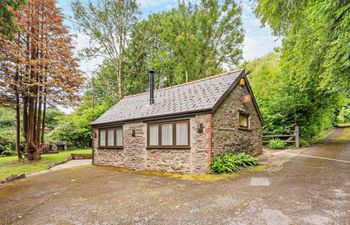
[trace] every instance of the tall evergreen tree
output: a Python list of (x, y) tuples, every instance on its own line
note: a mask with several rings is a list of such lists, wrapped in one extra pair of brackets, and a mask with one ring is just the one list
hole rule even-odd
[(25, 140), (25, 150), (29, 160), (39, 160), (44, 137), (46, 111), (47, 105), (55, 105), (59, 104), (64, 105), (74, 104), (79, 97), (79, 90), (83, 83), (83, 78), (80, 74), (77, 68), (77, 60), (72, 54), (73, 45), (71, 37), (68, 32), (67, 28), (62, 24), (63, 20), (62, 14), (56, 6), (56, 0), (30, 0), (25, 8), (17, 13), (16, 16), (20, 30), (15, 40), (11, 41), (4, 38), (0, 38), (0, 81), (0, 98), (7, 99), (8, 104), (16, 104), (17, 114), (17, 142), (19, 145), (19, 119), (20, 107), (22, 108), (23, 116), (23, 133)]

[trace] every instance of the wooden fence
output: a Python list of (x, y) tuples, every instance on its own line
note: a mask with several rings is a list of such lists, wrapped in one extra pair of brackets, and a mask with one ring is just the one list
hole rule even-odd
[(281, 139), (284, 143), (288, 144), (291, 143), (295, 143), (295, 147), (298, 148), (300, 147), (299, 127), (297, 126), (295, 126), (295, 129), (293, 134), (287, 135), (289, 134), (273, 135), (267, 135), (263, 136), (263, 144), (265, 144), (269, 143), (270, 140), (276, 138)]

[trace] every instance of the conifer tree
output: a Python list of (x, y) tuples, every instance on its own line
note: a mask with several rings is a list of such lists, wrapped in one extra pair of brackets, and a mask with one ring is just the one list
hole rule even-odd
[(11, 105), (15, 105), (17, 110), (17, 151), (19, 154), (19, 121), (20, 107), (22, 112), (23, 135), (25, 140), (25, 149), (28, 160), (39, 160), (42, 145), (44, 141), (45, 120), (47, 105), (69, 105), (77, 103), (79, 98), (79, 90), (83, 84), (84, 80), (79, 71), (77, 61), (72, 52), (73, 48), (72, 38), (67, 29), (63, 24), (63, 17), (61, 12), (56, 6), (56, 0), (30, 0), (25, 8), (17, 13), (16, 16), (20, 30), (15, 40), (8, 40), (4, 37), (0, 37), (0, 53), (1, 57), (0, 68), (0, 98), (2, 102)]

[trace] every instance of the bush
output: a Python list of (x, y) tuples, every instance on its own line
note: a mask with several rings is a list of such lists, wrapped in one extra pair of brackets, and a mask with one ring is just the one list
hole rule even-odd
[(214, 156), (213, 161), (211, 167), (212, 171), (216, 173), (230, 173), (235, 172), (242, 168), (256, 165), (257, 164), (257, 160), (256, 158), (251, 156), (244, 153), (240, 153), (238, 154), (234, 152), (228, 152), (221, 156)]
[(275, 149), (283, 149), (285, 146), (286, 145), (282, 140), (278, 139), (273, 139), (269, 141), (268, 146), (269, 147)]
[(57, 126), (54, 130), (50, 132), (47, 138), (50, 142), (64, 141), (67, 145), (69, 147), (87, 147), (91, 146), (91, 140), (92, 140), (91, 136), (92, 132), (90, 127), (82, 127), (78, 124), (74, 122), (63, 122), (61, 125)]

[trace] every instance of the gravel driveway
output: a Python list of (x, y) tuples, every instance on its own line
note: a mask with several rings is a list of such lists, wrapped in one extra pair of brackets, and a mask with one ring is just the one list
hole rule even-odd
[(323, 143), (301, 151), (284, 151), (269, 158), (271, 165), (266, 171), (245, 174), (231, 179), (212, 182), (204, 181), (189, 181), (173, 178), (122, 172), (106, 167), (86, 166), (56, 171), (35, 176), (4, 185), (0, 187), (0, 224), (136, 224), (259, 224), (274, 224), (278, 225), (291, 224), (350, 224), (350, 144), (348, 140), (350, 136), (350, 128), (338, 129), (332, 137)]

